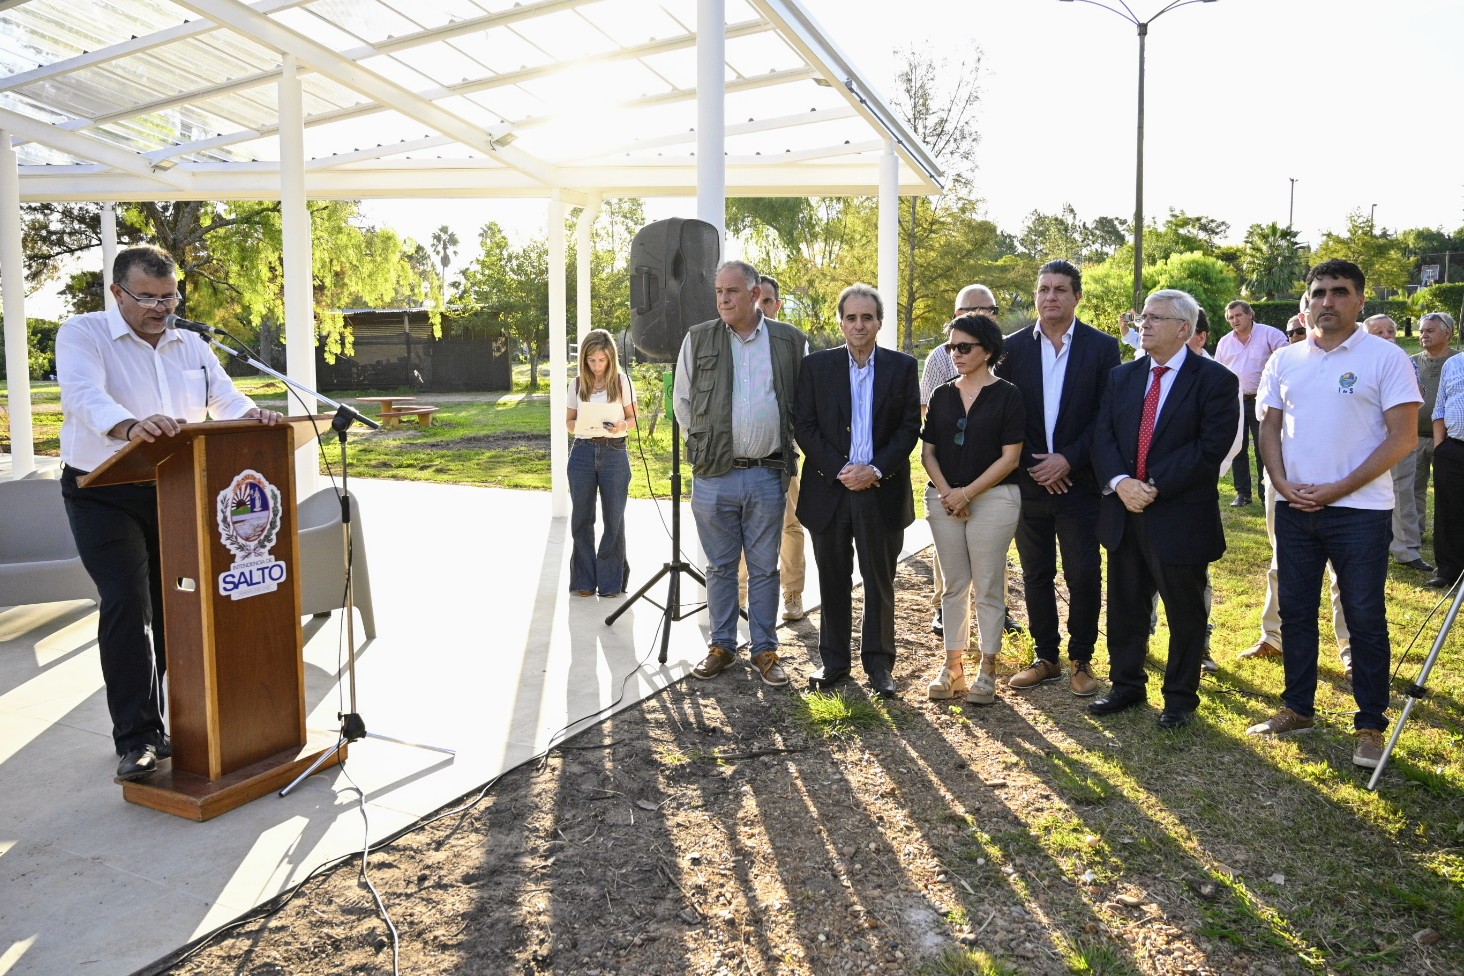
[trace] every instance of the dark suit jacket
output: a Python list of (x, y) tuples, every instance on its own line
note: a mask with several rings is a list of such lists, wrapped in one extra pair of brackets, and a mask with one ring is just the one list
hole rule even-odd
[[(1163, 561), (1178, 564), (1208, 563), (1221, 557), (1226, 547), (1219, 509), (1218, 481), (1221, 465), (1233, 443), (1240, 417), (1237, 376), (1217, 363), (1189, 351), (1158, 416), (1148, 457), (1148, 475), (1159, 495), (1143, 514), (1156, 555)], [(1136, 475), (1138, 433), (1144, 397), (1151, 378), (1149, 357), (1143, 357), (1112, 370), (1094, 431), (1093, 470), (1102, 486), (1121, 474)], [(1125, 528), (1127, 511), (1116, 494), (1107, 494), (1101, 501), (1098, 533), (1101, 544), (1110, 549), (1117, 549)]]
[[(829, 526), (841, 494), (849, 492), (836, 478), (848, 461), (851, 442), (852, 393), (848, 375), (849, 357), (847, 346), (813, 353), (804, 359), (798, 380), (793, 407), (794, 434), (805, 457), (796, 514), (800, 522), (812, 532), (821, 532)], [(887, 348), (878, 348), (873, 355), (875, 372), (872, 405), (873, 464), (884, 477), (873, 489), (886, 527), (903, 529), (914, 521), (914, 511), (909, 458), (919, 436), (920, 410), (917, 361), (912, 357)]]
[[(1067, 355), (1071, 357), (1065, 372), (1052, 451), (1063, 455), (1072, 467), (1073, 490), (1090, 494), (1099, 490), (1090, 468), (1092, 431), (1109, 371), (1120, 363), (1118, 340), (1080, 321), (1075, 321)], [(1031, 326), (1005, 337), (1005, 351), (996, 373), (1021, 390), (1027, 418), (1027, 430), (1019, 472), (1019, 486), (1025, 497), (1046, 497), (1049, 493), (1034, 481), (1026, 470), (1037, 463), (1034, 454), (1047, 453), (1042, 372), (1042, 343), (1048, 341), (1034, 334)]]

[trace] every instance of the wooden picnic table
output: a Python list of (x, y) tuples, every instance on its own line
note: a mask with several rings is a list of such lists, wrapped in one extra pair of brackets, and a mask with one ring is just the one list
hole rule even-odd
[(385, 396), (363, 397), (356, 398), (361, 402), (378, 404), (382, 415), (388, 415), (393, 412), (395, 403), (413, 401), (417, 397), (409, 395), (398, 395), (396, 396)]

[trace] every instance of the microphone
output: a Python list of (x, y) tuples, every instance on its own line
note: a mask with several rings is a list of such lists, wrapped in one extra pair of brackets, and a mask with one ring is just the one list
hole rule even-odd
[(219, 330), (202, 323), (185, 319), (170, 313), (164, 319), (165, 327), (169, 329), (180, 329), (191, 332), (207, 337), (217, 334), (224, 334)]

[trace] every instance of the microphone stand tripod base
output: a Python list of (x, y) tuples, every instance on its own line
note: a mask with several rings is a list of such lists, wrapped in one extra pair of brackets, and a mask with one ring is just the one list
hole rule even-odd
[(145, 779), (123, 783), (123, 797), (127, 801), (198, 822), (206, 821), (278, 789), (284, 784), (302, 778), (302, 770), (313, 770), (343, 761), (346, 756), (345, 742), (333, 744), (332, 733), (309, 732), (304, 746), (283, 751), (216, 779), (172, 768), (172, 760), (165, 760), (158, 772)]

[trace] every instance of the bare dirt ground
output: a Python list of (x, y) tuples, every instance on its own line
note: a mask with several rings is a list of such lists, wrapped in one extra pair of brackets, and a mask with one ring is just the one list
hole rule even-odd
[[(473, 802), (372, 852), (367, 868), (400, 934), (400, 972), (418, 974), (726, 974), (965, 973), (1280, 974), (1315, 972), (1276, 938), (1254, 937), (1255, 911), (1229, 888), (1212, 883), (1217, 871), (1262, 871), (1264, 852), (1187, 845), (1187, 830), (1222, 813), (1205, 809), (1144, 810), (1111, 786), (1117, 774), (1073, 757), (1104, 745), (1109, 730), (1086, 719), (1063, 682), (1022, 695), (1003, 689), (995, 707), (928, 702), (923, 693), (942, 656), (930, 629), (930, 566), (918, 558), (902, 566), (898, 583), (901, 699), (840, 733), (836, 721), (816, 722), (799, 690), (816, 663), (817, 615), (783, 631), (793, 688), (768, 689), (741, 665), (708, 682), (686, 680), (587, 731), (534, 764), (509, 772)], [(361, 878), (359, 857), (311, 880), (284, 904), (151, 973), (270, 976), (393, 972), (392, 937)], [(1204, 738), (1182, 734), (1149, 758), (1128, 793), (1158, 792), (1166, 780), (1205, 764)], [(1372, 972), (1450, 972), (1454, 966), (1412, 968), (1395, 960)], [(857, 682), (843, 692), (851, 706), (868, 706)], [(1026, 661), (1007, 652), (1003, 674)]]

